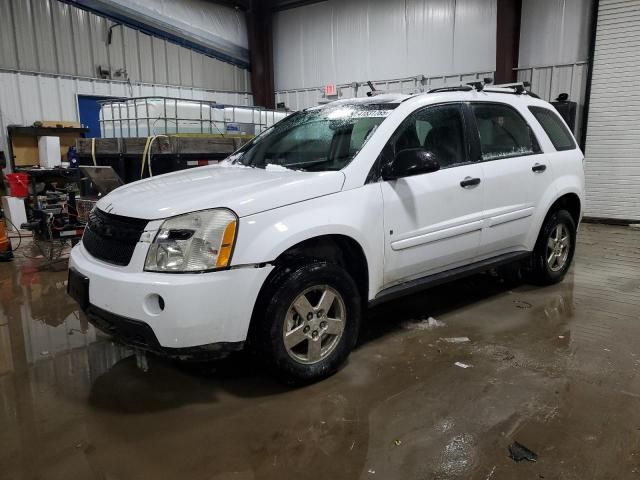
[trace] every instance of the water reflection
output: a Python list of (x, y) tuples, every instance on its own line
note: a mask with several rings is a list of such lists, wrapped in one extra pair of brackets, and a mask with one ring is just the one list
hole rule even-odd
[[(60, 352), (71, 358), (67, 361), (85, 363), (82, 367), (90, 373), (92, 379), (101, 374), (116, 361), (131, 353), (113, 344), (88, 323), (83, 313), (79, 311), (77, 304), (66, 295), (66, 272), (38, 271), (36, 260), (18, 257), (13, 264), (0, 272), (1, 305), (0, 342), (2, 349), (0, 356), (0, 373), (7, 373), (15, 370), (22, 372), (29, 365), (44, 359), (54, 359)], [(88, 362), (88, 356), (95, 356), (97, 352), (110, 358), (105, 362), (98, 362), (104, 369)], [(101, 342), (105, 345), (92, 346)]]
[(75, 461), (72, 448), (83, 436), (83, 425), (77, 420), (83, 416), (83, 405), (93, 382), (118, 361), (131, 353), (100, 336), (78, 311), (75, 303), (65, 295), (66, 272), (42, 272), (37, 269), (38, 261), (17, 255), (13, 263), (0, 265), (0, 461), (2, 478), (40, 478), (46, 471), (45, 478), (53, 475), (56, 470), (70, 464), (80, 472), (87, 470)]

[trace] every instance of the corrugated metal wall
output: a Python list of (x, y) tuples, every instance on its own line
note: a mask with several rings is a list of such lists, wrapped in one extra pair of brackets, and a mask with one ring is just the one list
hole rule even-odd
[(155, 84), (143, 84), (56, 75), (15, 73), (0, 70), (0, 133), (0, 150), (6, 150), (6, 127), (11, 124), (30, 125), (37, 120), (56, 120), (79, 121), (77, 101), (77, 94), (104, 96), (130, 97), (145, 96), (161, 96), (214, 101), (224, 104), (237, 105), (253, 105), (253, 100), (251, 94), (206, 90), (190, 87), (171, 86)]
[(585, 154), (585, 169), (587, 200), (585, 215), (595, 217), (640, 222), (640, 155), (638, 146), (640, 142), (640, 42), (640, 0), (600, 0), (598, 14)]
[(345, 84), (369, 80), (394, 79), (419, 75), (430, 76), (456, 75), (467, 72), (494, 71), (496, 38), (496, 0), (329, 0), (319, 3), (280, 12), (274, 16), (274, 62), (276, 91), (319, 87), (328, 83)]
[(0, 71), (0, 106), (2, 106), (0, 121), (4, 127), (11, 124), (29, 125), (38, 120), (53, 120), (58, 119), (78, 121), (77, 94), (88, 95), (126, 97), (149, 96), (161, 96), (214, 101), (225, 104), (236, 105), (252, 105), (251, 95), (241, 93), (209, 91), (195, 88), (149, 84), (130, 84), (121, 82), (64, 77), (49, 75), (38, 75), (4, 72)]
[(576, 137), (580, 138), (582, 130), (582, 120), (584, 108), (587, 78), (590, 25), (593, 8), (593, 0), (522, 0), (522, 8), (519, 50), (519, 66), (517, 70), (517, 81), (530, 81), (533, 91), (548, 101), (555, 100), (560, 93), (569, 93), (571, 100), (577, 102)]
[[(429, 77), (419, 76), (397, 79), (372, 81), (375, 89), (387, 92), (410, 94), (425, 92), (433, 88), (455, 85), (488, 78), (494, 79), (494, 72), (482, 71), (484, 72)], [(326, 101), (323, 87), (314, 87), (314, 88), (282, 90), (276, 92), (276, 103), (284, 102), (286, 107), (293, 110), (300, 110)], [(338, 98), (365, 97), (371, 88), (365, 83), (358, 82), (354, 83), (337, 85)]]
[[(56, 0), (1, 0), (0, 5), (0, 68), (5, 69), (35, 72), (58, 73), (84, 77), (97, 77), (98, 66), (109, 69), (114, 79), (159, 84), (166, 84), (224, 91), (246, 92), (250, 90), (249, 74), (246, 70), (123, 26), (113, 27), (111, 44), (107, 45), (108, 31), (114, 22)], [(116, 76), (116, 71), (126, 69), (127, 75)]]
[(587, 60), (589, 48), (589, 31), (593, 6), (593, 0), (522, 0), (521, 28), (519, 50), (519, 67), (533, 67), (571, 64)]

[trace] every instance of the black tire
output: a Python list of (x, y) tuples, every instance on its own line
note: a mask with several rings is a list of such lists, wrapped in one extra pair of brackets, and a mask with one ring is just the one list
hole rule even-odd
[[(549, 213), (543, 224), (532, 255), (530, 281), (538, 285), (550, 285), (560, 282), (564, 277), (571, 265), (575, 251), (576, 241), (576, 225), (571, 215), (565, 210), (558, 210)], [(556, 228), (560, 225), (565, 227), (568, 233), (569, 243), (567, 247), (568, 250), (566, 259), (562, 265), (556, 265), (557, 269), (554, 270), (549, 264), (548, 259), (549, 244), (550, 238), (556, 232)]]
[[(305, 263), (279, 268), (265, 286), (256, 305), (250, 335), (250, 341), (253, 349), (271, 368), (278, 378), (289, 384), (304, 384), (313, 382), (329, 376), (337, 371), (344, 362), (357, 342), (362, 311), (360, 293), (351, 276), (340, 266), (325, 261), (311, 260)], [(344, 307), (344, 327), (331, 350), (316, 363), (303, 363), (295, 359), (285, 346), (284, 337), (285, 321), (290, 312), (297, 312), (291, 304), (306, 290), (320, 285), (326, 285), (338, 293)], [(310, 345), (310, 339), (302, 341), (301, 348)]]

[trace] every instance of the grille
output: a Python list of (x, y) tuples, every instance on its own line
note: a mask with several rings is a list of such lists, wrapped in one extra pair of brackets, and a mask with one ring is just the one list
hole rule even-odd
[(147, 220), (119, 216), (105, 213), (96, 208), (90, 214), (83, 238), (83, 246), (94, 257), (109, 263), (124, 266), (128, 265), (130, 261), (137, 243), (147, 224)]

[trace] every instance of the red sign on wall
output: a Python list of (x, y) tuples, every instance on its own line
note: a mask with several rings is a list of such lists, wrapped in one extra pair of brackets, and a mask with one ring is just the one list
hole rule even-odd
[(325, 96), (333, 96), (337, 95), (337, 88), (335, 84), (327, 84), (324, 89)]

